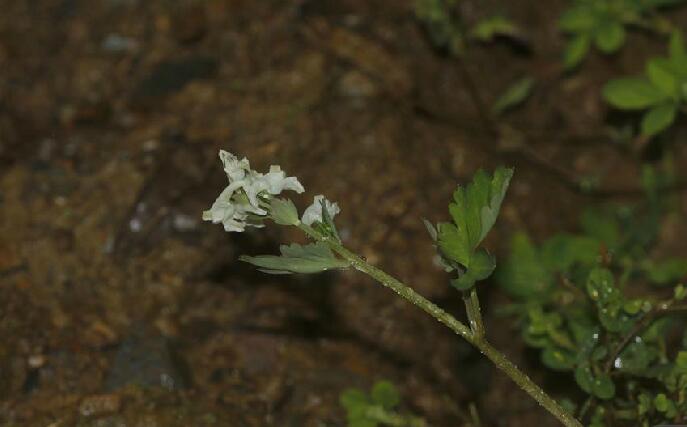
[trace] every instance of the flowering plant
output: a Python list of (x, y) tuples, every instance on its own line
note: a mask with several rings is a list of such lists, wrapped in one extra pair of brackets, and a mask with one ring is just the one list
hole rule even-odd
[(495, 258), (479, 246), (495, 222), (512, 175), (512, 169), (499, 168), (491, 176), (481, 170), (467, 187), (458, 187), (449, 208), (453, 221), (435, 226), (424, 221), (447, 271), (456, 275), (450, 283), (463, 294), (469, 325), (463, 323), (416, 292), (409, 286), (370, 264), (363, 258), (343, 246), (333, 219), (340, 211), (339, 205), (328, 200), (322, 195), (315, 196), (313, 201), (300, 218), (294, 203), (289, 199), (277, 197), (287, 190), (303, 193), (304, 189), (296, 177), (289, 177), (277, 166), (271, 166), (267, 175), (251, 170), (247, 159), (240, 159), (224, 150), (219, 152), (229, 183), (208, 211), (203, 212), (203, 219), (224, 225), (225, 231), (242, 232), (249, 226), (262, 227), (264, 219), (270, 219), (279, 225), (297, 226), (314, 242), (307, 245), (294, 244), (281, 246), (279, 255), (241, 256), (242, 260), (258, 267), (262, 271), (275, 274), (314, 273), (332, 269), (353, 268), (368, 275), (444, 324), (475, 347), (519, 386), (567, 427), (582, 427), (580, 423), (555, 400), (547, 394), (505, 356), (491, 345), (486, 339), (476, 287), (476, 283), (489, 277), (495, 269)]

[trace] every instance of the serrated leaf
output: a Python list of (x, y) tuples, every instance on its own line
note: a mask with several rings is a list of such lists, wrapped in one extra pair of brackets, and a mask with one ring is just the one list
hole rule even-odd
[(595, 34), (595, 44), (603, 53), (613, 53), (621, 47), (625, 39), (625, 30), (620, 22), (612, 21), (614, 22), (607, 22), (600, 27)]
[(451, 281), (451, 284), (460, 291), (464, 291), (470, 289), (478, 281), (488, 278), (493, 272), (496, 266), (494, 257), (488, 253), (485, 249), (480, 249), (473, 254), (470, 260), (469, 265), (465, 273), (458, 278)]
[(642, 116), (641, 128), (642, 134), (646, 136), (653, 136), (661, 132), (670, 126), (675, 120), (677, 112), (677, 105), (670, 103), (654, 106)]
[(653, 58), (647, 64), (646, 69), (646, 73), (651, 83), (665, 93), (666, 95), (673, 96), (677, 95), (679, 88), (679, 78), (674, 69), (674, 67), (670, 60), (663, 58)]
[(453, 196), (454, 201), (449, 206), (449, 210), (454, 222), (453, 224), (439, 223), (438, 235), (440, 247), (446, 256), (468, 268), (470, 267), (472, 253), (490, 230), (495, 222), (503, 199), (513, 173), (513, 169), (498, 168), (491, 177), (483, 171), (478, 171), (475, 175), (472, 182), (465, 187), (458, 187)]
[(311, 273), (318, 273), (326, 270), (347, 268), (350, 264), (346, 261), (336, 258), (327, 245), (320, 242), (304, 245), (297, 244), (285, 245), (280, 246), (281, 256), (268, 255), (254, 256), (241, 256), (240, 260), (252, 264), (261, 268), (261, 271), (272, 274)]
[(388, 410), (393, 408), (400, 403), (400, 396), (395, 386), (390, 381), (377, 381), (374, 385), (371, 391), (371, 398), (373, 402)]
[(443, 255), (449, 259), (465, 266), (469, 264), (471, 253), (471, 248), (468, 241), (468, 237), (466, 232), (460, 230), (456, 225), (448, 223), (437, 223), (438, 243)]
[(569, 41), (565, 49), (563, 59), (564, 67), (568, 70), (577, 67), (584, 58), (589, 50), (591, 40), (589, 36), (585, 34), (581, 34), (574, 37)]
[(507, 88), (507, 89), (494, 104), (492, 108), (493, 113), (497, 115), (524, 102), (531, 92), (534, 84), (534, 79), (530, 77), (524, 77)]
[(604, 99), (615, 107), (621, 109), (628, 110), (643, 109), (659, 103), (667, 98), (667, 95), (663, 93), (654, 86), (647, 80), (643, 78), (620, 78), (609, 81), (604, 87), (603, 92)]
[(270, 202), (270, 216), (277, 224), (284, 225), (295, 225), (299, 223), (299, 217), (295, 206), (290, 199), (273, 198)]

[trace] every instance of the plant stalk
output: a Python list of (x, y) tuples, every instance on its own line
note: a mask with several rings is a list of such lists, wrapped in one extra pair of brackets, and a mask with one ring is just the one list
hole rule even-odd
[(481, 338), (485, 336), (485, 328), (483, 322), (479, 300), (475, 287), (474, 287), (468, 291), (463, 293), (463, 297), (470, 326), (474, 337)]
[[(346, 248), (333, 238), (322, 234), (306, 224), (299, 223), (298, 227), (307, 235), (314, 240), (326, 243), (333, 251), (346, 260), (356, 269), (368, 275), (424, 311), (449, 328), (474, 346), (498, 368), (511, 378), (515, 383), (562, 423), (565, 427), (582, 427), (581, 423), (565, 410), (504, 355), (491, 345), (484, 337), (474, 333), (470, 328), (402, 282), (370, 264), (357, 255)], [(475, 291), (473, 304), (473, 294), (468, 295), (466, 303), (470, 306), (470, 311), (476, 307), (479, 314), (479, 305)], [(483, 328), (480, 314), (478, 328)]]

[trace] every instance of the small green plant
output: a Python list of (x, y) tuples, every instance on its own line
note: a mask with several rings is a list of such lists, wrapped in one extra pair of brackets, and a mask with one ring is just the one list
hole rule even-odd
[(462, 20), (458, 12), (458, 0), (415, 0), (415, 15), (422, 24), (434, 46), (446, 50), (449, 54), (458, 57), (463, 55), (470, 42), (491, 42), (500, 37), (518, 39), (521, 35), (521, 31), (510, 19), (501, 15), (488, 16), (470, 25)]
[(603, 92), (604, 98), (614, 107), (624, 110), (648, 110), (644, 113), (641, 125), (641, 133), (646, 136), (653, 136), (663, 131), (674, 122), (680, 109), (684, 111), (687, 98), (687, 53), (681, 33), (675, 31), (671, 37), (668, 57), (652, 58), (646, 63), (645, 76), (621, 78), (612, 80), (605, 85)]
[(674, 315), (687, 312), (685, 286), (675, 285), (671, 294), (661, 297), (652, 292), (645, 296), (639, 296), (636, 288), (642, 283), (664, 286), (687, 278), (687, 259), (650, 260), (648, 252), (656, 235), (658, 207), (655, 200), (631, 211), (625, 207), (612, 208), (602, 211), (587, 211), (582, 217), (580, 234), (559, 234), (535, 246), (525, 233), (518, 233), (513, 237), (510, 256), (497, 275), (500, 284), (516, 301), (506, 311), (516, 316), (525, 342), (540, 351), (541, 362), (550, 369), (569, 373), (588, 398), (579, 404), (577, 414), (580, 419), (588, 418), (592, 426), (626, 425), (647, 427), (658, 424), (684, 423), (687, 419), (687, 333), (683, 334), (682, 341), (671, 345), (670, 337), (685, 329), (685, 321)]
[(622, 47), (626, 38), (625, 26), (630, 25), (651, 29), (660, 32), (665, 32), (669, 30), (670, 24), (659, 19), (655, 14), (656, 9), (680, 3), (684, 0), (575, 0), (569, 9), (562, 14), (559, 23), (559, 28), (571, 36), (564, 53), (564, 64), (567, 69), (571, 69), (580, 64), (587, 54), (592, 45), (605, 54), (613, 53)]
[[(248, 227), (263, 228), (265, 220), (272, 220), (277, 224), (297, 227), (314, 242), (308, 245), (294, 244), (281, 247), (281, 255), (243, 256), (242, 260), (255, 265), (263, 271), (276, 274), (311, 273), (333, 269), (353, 268), (371, 277), (430, 315), (474, 346), (498, 368), (507, 375), (522, 389), (567, 427), (581, 427), (580, 423), (554, 399), (546, 393), (504, 355), (492, 346), (486, 339), (476, 284), (490, 276), (496, 265), (494, 257), (480, 246), (496, 220), (513, 172), (509, 169), (499, 168), (491, 175), (479, 171), (467, 187), (458, 187), (449, 206), (452, 221), (439, 223), (436, 227), (425, 221), (447, 271), (452, 273), (451, 284), (462, 293), (469, 324), (465, 324), (416, 292), (409, 286), (370, 264), (363, 258), (343, 246), (333, 219), (340, 211), (339, 206), (318, 194), (300, 218), (292, 200), (276, 197), (285, 191), (303, 192), (304, 188), (295, 177), (289, 177), (277, 166), (272, 166), (266, 175), (252, 170), (247, 159), (241, 159), (223, 150), (219, 155), (230, 183), (220, 194), (209, 210), (203, 212), (203, 219), (224, 225), (226, 231), (242, 232)], [(383, 397), (373, 398), (369, 402), (388, 412), (390, 404), (398, 399), (388, 399), (392, 394), (388, 386), (381, 387)]]
[(351, 388), (344, 391), (340, 397), (340, 403), (346, 409), (348, 427), (374, 427), (381, 426), (404, 427), (424, 427), (428, 426), (421, 418), (410, 415), (400, 415), (396, 409), (401, 401), (400, 395), (394, 385), (388, 381), (378, 381), (373, 386), (369, 394), (359, 389)]

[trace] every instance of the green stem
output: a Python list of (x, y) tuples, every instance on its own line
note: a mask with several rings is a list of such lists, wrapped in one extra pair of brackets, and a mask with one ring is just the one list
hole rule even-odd
[(482, 318), (480, 304), (476, 290), (474, 287), (468, 291), (463, 293), (463, 299), (466, 307), (466, 311), (472, 333), (476, 337), (482, 338), (485, 334), (485, 329)]
[[(493, 347), (484, 337), (474, 333), (470, 328), (442, 309), (416, 292), (411, 288), (385, 272), (369, 264), (359, 256), (344, 247), (334, 238), (324, 235), (307, 225), (301, 223), (297, 226), (306, 234), (314, 240), (326, 243), (333, 251), (346, 260), (356, 269), (368, 275), (418, 307), (452, 330), (474, 346), (498, 368), (511, 378), (514, 382), (561, 422), (565, 427), (582, 427), (582, 424), (571, 415), (546, 393), (503, 354)], [(479, 305), (476, 293), (474, 293), (474, 306), (472, 293), (468, 298), (470, 310), (476, 308), (479, 314)], [(483, 328), (480, 314), (479, 316), (479, 327)]]

